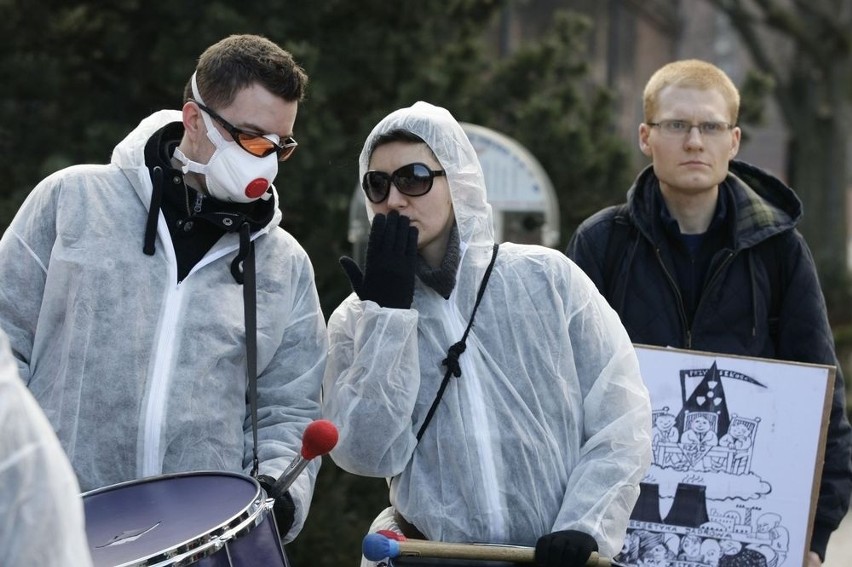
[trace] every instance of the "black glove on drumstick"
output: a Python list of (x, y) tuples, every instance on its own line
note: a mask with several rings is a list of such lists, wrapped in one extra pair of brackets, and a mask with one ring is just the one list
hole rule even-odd
[(585, 566), (593, 551), (598, 551), (598, 546), (594, 538), (586, 533), (574, 530), (566, 530), (546, 534), (538, 539), (535, 548), (535, 563), (537, 567), (581, 567)]
[[(274, 500), (273, 513), (276, 521), (276, 525), (280, 538), (283, 539), (293, 526), (295, 518), (295, 505), (292, 497), (288, 491)], [(259, 475), (257, 479), (262, 488), (270, 495), (272, 488), (276, 480), (266, 475)]]
[(418, 229), (410, 225), (410, 219), (394, 210), (385, 215), (381, 214), (375, 215), (371, 228), (366, 254), (365, 268), (363, 274), (352, 257), (340, 257), (340, 263), (350, 281), (353, 290), (362, 301), (371, 300), (383, 307), (409, 309), (413, 300), (414, 285), (417, 262), (417, 249)]

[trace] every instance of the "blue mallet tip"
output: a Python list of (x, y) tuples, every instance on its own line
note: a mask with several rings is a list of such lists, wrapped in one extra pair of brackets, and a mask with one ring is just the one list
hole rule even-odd
[(370, 533), (364, 537), (362, 545), (362, 552), (365, 558), (371, 561), (378, 561), (385, 558), (393, 558), (399, 555), (399, 545), (397, 541), (388, 538), (378, 533)]

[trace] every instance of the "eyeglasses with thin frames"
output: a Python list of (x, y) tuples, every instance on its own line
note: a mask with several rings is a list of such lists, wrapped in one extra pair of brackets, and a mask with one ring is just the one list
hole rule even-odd
[(198, 101), (192, 100), (198, 107), (221, 125), (241, 148), (250, 154), (257, 157), (265, 157), (276, 152), (279, 161), (287, 161), (298, 145), (297, 141), (290, 136), (281, 139), (281, 143), (277, 143), (265, 136), (249, 132), (236, 127), (224, 119), (214, 111)]
[(735, 127), (735, 125), (720, 121), (706, 121), (698, 123), (692, 123), (686, 120), (674, 119), (669, 120), (662, 120), (658, 122), (651, 122), (645, 123), (651, 127), (657, 127), (664, 136), (671, 138), (679, 138), (687, 136), (691, 132), (693, 128), (697, 128), (702, 137), (711, 138), (718, 137), (729, 131)]

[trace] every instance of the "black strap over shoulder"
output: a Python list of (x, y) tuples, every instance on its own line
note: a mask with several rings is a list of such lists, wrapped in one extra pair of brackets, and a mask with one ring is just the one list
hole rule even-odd
[(449, 347), (447, 356), (441, 363), (447, 367), (446, 372), (427, 415), (416, 436), (418, 443), (422, 437), (436, 410), (448, 384), (451, 376), (460, 377), (461, 373), (459, 358), (466, 348), (466, 341), (474, 322), (475, 315), (484, 294), (485, 289), (496, 260), (499, 244), (494, 243), (491, 260), (483, 276), (469, 321), (461, 340)]
[(248, 223), (243, 223), (240, 228), (240, 252), (232, 265), (232, 274), (243, 287), (246, 342), (246, 368), (248, 387), (247, 396), (250, 408), (253, 440), (251, 476), (257, 477), (259, 465), (258, 449), (257, 384), (257, 337), (256, 272), (254, 243), (250, 237), (250, 227)]

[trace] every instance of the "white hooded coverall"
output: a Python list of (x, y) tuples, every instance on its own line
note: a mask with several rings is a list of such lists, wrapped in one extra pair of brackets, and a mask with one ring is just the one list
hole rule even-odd
[(460, 125), (446, 110), (421, 102), (389, 114), (370, 133), (360, 157), (359, 177), (368, 170), (369, 149), (377, 135), (400, 128), (422, 137), (445, 169), (461, 241), (461, 258), (455, 288), (447, 300), (417, 279), (411, 309), (384, 308), (351, 294), (329, 318), (330, 347), (323, 387), (323, 414), (339, 427), (340, 439), (331, 456), (338, 465), (354, 474), (392, 478), (389, 502), (430, 539), (451, 542), (482, 542), (533, 546), (546, 533), (574, 528), (595, 537), (604, 556), (618, 553), (641, 481), (650, 462), (650, 404), (632, 344), (618, 317), (585, 274), (562, 253), (540, 246), (502, 244), (460, 362), (462, 375), (452, 379), (418, 447), (415, 436), (433, 400), (446, 369), (442, 364), (449, 346), (460, 340), (470, 317), (477, 291), (491, 257), (494, 236), (483, 173), (476, 154)]
[[(77, 165), (48, 176), (30, 194), (0, 241), (0, 326), (7, 332), (23, 378), (51, 421), (85, 491), (130, 480), (170, 473), (204, 470), (248, 473), (252, 464), (252, 431), (246, 396), (246, 352), (242, 286), (235, 282), (229, 267), (239, 248), (239, 234), (225, 233), (182, 281), (177, 282), (177, 264), (168, 227), (160, 213), (154, 256), (143, 254), (144, 231), (152, 194), (152, 180), (144, 159), (144, 147), (153, 134), (167, 124), (181, 121), (180, 111), (162, 110), (143, 120), (114, 150), (110, 165)], [(327, 336), (309, 257), (295, 239), (278, 225), (282, 216), (278, 206), (268, 226), (255, 232), (257, 296), (259, 474), (277, 478), (299, 452), (304, 428), (320, 414), (319, 395), (327, 348)], [(320, 461), (316, 459), (289, 489), (296, 506), (295, 522), (286, 539), (292, 540), (305, 522)]]
[(92, 565), (84, 527), (83, 505), (75, 475), (46, 417), (21, 380), (5, 334), (0, 332), (0, 436), (0, 561), (4, 565), (50, 567), (87, 567)]

